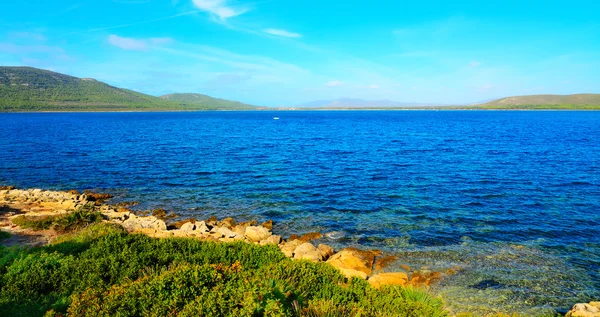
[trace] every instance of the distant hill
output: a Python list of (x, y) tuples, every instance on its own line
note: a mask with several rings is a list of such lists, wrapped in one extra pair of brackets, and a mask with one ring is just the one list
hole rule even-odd
[(193, 93), (174, 93), (176, 94), (171, 94), (160, 96), (161, 99), (178, 103), (186, 106), (193, 107), (200, 107), (204, 109), (219, 109), (242, 110), (248, 110), (257, 109), (257, 107), (239, 102), (216, 98), (211, 97), (206, 95)]
[(205, 110), (238, 109), (244, 104), (204, 96), (203, 103), (185, 103), (167, 98), (160, 98), (125, 89), (114, 87), (90, 78), (79, 78), (45, 70), (28, 67), (0, 67), (0, 111), (146, 111), (163, 110), (167, 111), (182, 110)]
[(400, 102), (388, 100), (370, 100), (346, 98), (339, 98), (341, 99), (327, 100), (319, 100), (306, 103), (296, 106), (300, 108), (324, 108), (337, 109), (360, 108), (391, 108), (414, 107), (423, 107), (434, 106), (437, 104), (432, 104), (412, 102)]
[(492, 101), (475, 107), (491, 109), (600, 109), (600, 94), (575, 94), (571, 95), (533, 95), (508, 97)]

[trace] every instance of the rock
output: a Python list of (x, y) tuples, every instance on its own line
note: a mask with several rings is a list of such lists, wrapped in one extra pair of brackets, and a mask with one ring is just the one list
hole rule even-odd
[(571, 310), (564, 317), (600, 317), (600, 302), (591, 302), (589, 303), (581, 303), (575, 304)]
[[(374, 270), (376, 271), (380, 271), (387, 267), (391, 263), (392, 263), (399, 259), (398, 258), (397, 256), (384, 256), (386, 257), (381, 257), (376, 259)], [(410, 268), (407, 270), (410, 271)]]
[(255, 242), (260, 242), (260, 241), (265, 239), (272, 235), (272, 233), (267, 229), (263, 227), (257, 226), (247, 226), (245, 232), (245, 237), (249, 239), (250, 241)]
[(224, 238), (234, 238), (238, 236), (238, 234), (232, 231), (226, 227), (219, 227), (217, 231), (217, 233), (221, 234)]
[(305, 252), (300, 258), (300, 259), (309, 260), (316, 263), (319, 262), (323, 261), (323, 254), (319, 251), (315, 249), (316, 250)]
[(345, 276), (345, 277), (349, 279), (353, 277), (357, 277), (366, 280), (368, 275), (365, 273), (364, 272), (352, 269), (340, 268), (337, 269)]
[(284, 244), (279, 245), (280, 249), (286, 256), (290, 258), (292, 257), (297, 246), (298, 246), (303, 243), (299, 240), (289, 240)]
[(325, 234), (326, 237), (330, 239), (336, 240), (341, 239), (346, 237), (346, 233), (342, 231), (332, 231), (334, 232), (329, 232)]
[(194, 223), (190, 222), (187, 222), (181, 226), (179, 230), (186, 233), (193, 233), (196, 228), (196, 226)]
[(323, 244), (319, 244), (317, 248), (322, 254), (324, 259), (327, 259), (335, 253), (334, 249), (331, 247), (327, 245)]
[(313, 251), (317, 251), (317, 250), (313, 244), (306, 242), (299, 245), (294, 249), (293, 254), (293, 258), (295, 259), (299, 259), (303, 257), (306, 253)]
[(224, 219), (219, 223), (219, 227), (226, 227), (230, 229), (237, 225), (237, 223), (233, 218), (229, 217), (228, 217)]
[(138, 217), (134, 215), (130, 215), (130, 217), (124, 221), (123, 220), (122, 226), (127, 229), (132, 230), (145, 229), (147, 228), (159, 230), (167, 230), (167, 227), (164, 221), (160, 220), (153, 216), (142, 217)]
[(323, 236), (321, 233), (317, 232), (311, 232), (303, 235), (298, 239), (304, 242), (306, 242), (317, 239), (323, 237)]
[(335, 254), (329, 258), (327, 262), (333, 266), (339, 269), (349, 269), (359, 271), (365, 273), (367, 276), (371, 274), (374, 260), (376, 256), (381, 253), (377, 251), (366, 251), (360, 250), (353, 248), (346, 248)]
[(205, 221), (205, 222), (208, 226), (213, 227), (217, 225), (218, 220), (216, 216), (211, 216), (210, 218)]
[(210, 232), (210, 230), (204, 221), (200, 221), (195, 224), (196, 225), (196, 229), (194, 229), (200, 233), (205, 233)]
[(269, 220), (264, 222), (260, 225), (263, 227), (267, 228), (268, 230), (272, 230), (273, 228), (273, 220)]
[(242, 236), (246, 235), (245, 234), (246, 227), (245, 227), (242, 225), (238, 225), (234, 227), (233, 226), (232, 231), (233, 231)]
[(261, 241), (260, 240), (260, 245), (266, 245), (271, 244), (278, 245), (281, 241), (282, 240), (281, 236), (276, 235), (272, 235), (267, 238)]
[(394, 273), (382, 273), (369, 277), (368, 281), (370, 285), (376, 288), (379, 288), (384, 285), (397, 285), (402, 286), (408, 283), (408, 277), (406, 273), (400, 272), (396, 272)]

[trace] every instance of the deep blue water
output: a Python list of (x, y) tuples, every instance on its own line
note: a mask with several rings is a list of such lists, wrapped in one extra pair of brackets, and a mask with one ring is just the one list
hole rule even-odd
[(0, 184), (53, 189), (98, 189), (117, 194), (116, 201), (140, 200), (140, 209), (162, 207), (186, 216), (232, 215), (240, 219), (275, 220), (278, 234), (342, 231), (344, 238), (328, 242), (335, 245), (362, 245), (401, 255), (401, 262), (438, 269), (459, 265), (464, 271), (443, 281), (435, 290), (456, 302), (456, 310), (490, 311), (513, 306), (524, 311), (546, 307), (565, 308), (575, 300), (600, 299), (600, 112), (486, 111), (313, 111), (303, 112), (84, 113), (0, 114)]

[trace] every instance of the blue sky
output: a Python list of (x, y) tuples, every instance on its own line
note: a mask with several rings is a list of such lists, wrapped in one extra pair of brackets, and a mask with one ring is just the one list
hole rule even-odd
[(185, 0), (34, 0), (30, 1), (4, 1), (0, 10), (0, 65), (24, 65), (48, 69), (80, 77), (92, 77), (110, 84), (154, 95), (178, 92), (194, 92), (266, 106), (289, 106), (320, 99), (349, 98), (382, 99), (450, 104), (475, 102), (512, 95), (551, 93), (600, 93), (600, 1), (512, 1), (381, 1)]

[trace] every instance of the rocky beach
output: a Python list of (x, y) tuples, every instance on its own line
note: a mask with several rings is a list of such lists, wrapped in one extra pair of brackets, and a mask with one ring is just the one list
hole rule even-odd
[[(118, 225), (133, 234), (141, 234), (158, 239), (178, 237), (225, 243), (241, 241), (251, 244), (262, 245), (277, 245), (285, 256), (294, 260), (304, 260), (317, 263), (324, 262), (334, 267), (348, 279), (355, 277), (365, 280), (373, 287), (378, 288), (387, 285), (393, 285), (426, 289), (431, 285), (460, 270), (460, 267), (441, 272), (432, 271), (425, 267), (415, 270), (406, 265), (400, 265), (403, 271), (389, 271), (387, 264), (403, 260), (376, 250), (362, 249), (351, 247), (334, 250), (331, 246), (319, 242), (324, 235), (318, 231), (291, 235), (287, 238), (277, 235), (277, 226), (271, 220), (260, 224), (255, 221), (238, 222), (231, 217), (220, 219), (213, 217), (205, 220), (187, 219), (179, 220), (176, 215), (162, 210), (135, 212), (126, 207), (134, 203), (109, 204), (111, 194), (99, 194), (88, 191), (81, 193), (77, 191), (54, 191), (38, 189), (16, 189), (12, 187), (0, 187), (0, 229), (12, 235), (1, 243), (7, 246), (42, 246), (50, 244), (62, 234), (52, 228), (38, 229), (24, 228), (18, 225), (25, 220), (30, 222), (62, 217), (86, 208), (100, 214), (103, 222)], [(575, 304), (565, 316), (578, 317), (600, 317), (600, 306), (597, 302)]]

